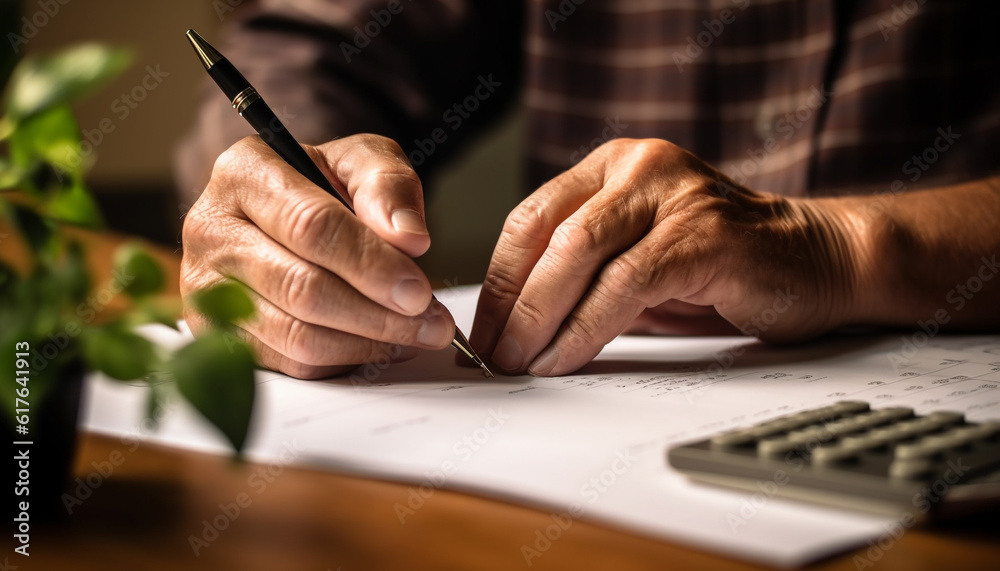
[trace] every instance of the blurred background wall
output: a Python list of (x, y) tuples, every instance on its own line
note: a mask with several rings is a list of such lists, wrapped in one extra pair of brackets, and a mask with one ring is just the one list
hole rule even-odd
[[(137, 2), (133, 0), (47, 0), (49, 12), (58, 4), (59, 12), (49, 16), (24, 48), (27, 53), (50, 50), (81, 41), (98, 41), (132, 48), (136, 55), (133, 65), (113, 83), (76, 107), (80, 127), (97, 149), (89, 180), (112, 229), (145, 237), (178, 249), (184, 206), (177, 201), (172, 175), (172, 156), (175, 146), (194, 120), (197, 88), (205, 75), (182, 34), (192, 27), (213, 42), (221, 20), (212, 2), (201, 0), (174, 0), (170, 2)], [(505, 216), (520, 198), (521, 164), (519, 151), (524, 129), (522, 117), (516, 112), (462, 153), (461, 157), (433, 182), (427, 215), (433, 241), (430, 253), (417, 260), (436, 283), (465, 284), (481, 281)], [(160, 78), (154, 89), (147, 90), (142, 102), (128, 96), (152, 70)], [(22, 1), (22, 14), (30, 19), (45, 9), (38, 0)], [(98, 125), (109, 119), (114, 130), (103, 134)]]

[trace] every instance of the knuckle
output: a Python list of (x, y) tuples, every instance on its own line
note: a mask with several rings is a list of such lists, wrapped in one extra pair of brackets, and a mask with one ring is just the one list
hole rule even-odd
[(186, 251), (197, 241), (212, 234), (214, 226), (200, 199), (184, 218), (182, 226), (182, 244)]
[(309, 265), (300, 263), (294, 265), (285, 272), (281, 281), (281, 291), (285, 293), (287, 306), (291, 313), (304, 314), (313, 310), (324, 297), (324, 282), (322, 274), (315, 268)]
[(501, 268), (492, 268), (485, 277), (483, 287), (484, 294), (498, 300), (507, 301), (514, 299), (519, 295), (521, 287), (510, 272)]
[(651, 270), (648, 264), (637, 264), (627, 256), (623, 255), (616, 258), (609, 263), (603, 277), (598, 283), (613, 300), (628, 301), (639, 301), (643, 292), (647, 289), (651, 280)]
[(588, 254), (598, 249), (603, 241), (596, 231), (588, 224), (582, 224), (570, 218), (558, 226), (553, 233), (549, 248), (554, 255), (569, 262), (580, 263), (589, 258)]
[(212, 178), (220, 177), (224, 178), (240, 172), (244, 172), (249, 164), (257, 162), (250, 160), (250, 157), (258, 153), (253, 136), (248, 136), (236, 142), (218, 156), (213, 166)]
[(677, 146), (664, 139), (650, 138), (645, 139), (640, 139), (633, 142), (634, 149), (638, 154), (650, 156), (663, 156), (676, 152)]
[(501, 240), (509, 241), (515, 244), (536, 244), (545, 242), (549, 239), (548, 230), (550, 226), (548, 210), (540, 200), (530, 197), (515, 208), (507, 217), (503, 226)]
[(313, 335), (312, 328), (308, 323), (296, 318), (291, 318), (288, 324), (283, 353), (290, 359), (304, 364), (317, 365), (317, 356), (313, 346)]
[(325, 249), (338, 243), (338, 238), (343, 226), (343, 211), (328, 204), (311, 201), (304, 201), (295, 205), (287, 218), (289, 226), (289, 238), (293, 243), (311, 247), (315, 245)]
[(548, 325), (548, 321), (547, 314), (539, 306), (523, 300), (523, 298), (517, 301), (515, 305), (515, 311), (522, 317), (528, 321), (533, 328), (539, 328)]
[(581, 345), (591, 347), (598, 344), (604, 344), (598, 337), (598, 327), (578, 314), (576, 314), (569, 321), (567, 325), (567, 331), (570, 335), (570, 339), (569, 343), (573, 345)]

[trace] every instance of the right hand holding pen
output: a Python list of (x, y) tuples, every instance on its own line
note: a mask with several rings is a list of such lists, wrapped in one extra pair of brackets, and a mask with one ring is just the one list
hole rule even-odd
[[(421, 183), (396, 142), (374, 135), (356, 135), (306, 149), (336, 186), (346, 189), (357, 216), (289, 166), (256, 135), (239, 141), (218, 158), (209, 183), (184, 221), (181, 284), (182, 296), (231, 278), (248, 286), (258, 312), (252, 320), (239, 324), (241, 334), (254, 346), (261, 365), (300, 378), (320, 378), (341, 374), (364, 362), (405, 360), (415, 355), (416, 348), (441, 349), (451, 344), (455, 326), (449, 313), (433, 298), (430, 283), (410, 257), (424, 253), (431, 244), (424, 221)], [(184, 315), (195, 334), (205, 326), (204, 318), (186, 306)]]

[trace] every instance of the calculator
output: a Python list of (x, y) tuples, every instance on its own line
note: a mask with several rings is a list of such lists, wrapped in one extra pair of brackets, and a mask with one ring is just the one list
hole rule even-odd
[(968, 422), (962, 413), (945, 411), (916, 415), (911, 408), (895, 407), (872, 409), (867, 402), (843, 401), (827, 406), (786, 415), (750, 426), (716, 434), (707, 439), (670, 448), (667, 452), (667, 464), (696, 481), (763, 494), (913, 519), (917, 522), (948, 520), (1000, 509), (1000, 422)]

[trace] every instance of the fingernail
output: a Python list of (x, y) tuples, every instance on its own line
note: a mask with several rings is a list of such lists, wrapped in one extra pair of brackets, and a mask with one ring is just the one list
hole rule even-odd
[(522, 368), (524, 359), (522, 349), (510, 335), (504, 335), (499, 341), (495, 350), (492, 355), (492, 361), (500, 368), (507, 371), (516, 371)]
[(558, 361), (559, 357), (559, 352), (558, 347), (553, 346), (544, 351), (529, 365), (528, 370), (530, 374), (541, 377), (548, 376), (554, 368)]
[(443, 317), (434, 317), (425, 320), (418, 330), (418, 342), (424, 345), (432, 347), (441, 347), (449, 344), (454, 335), (454, 331), (450, 326), (450, 322)]
[(424, 311), (430, 301), (430, 293), (423, 285), (420, 281), (413, 279), (407, 279), (399, 282), (393, 289), (391, 295), (392, 300), (405, 314), (412, 315), (418, 314)]
[(416, 211), (409, 209), (397, 209), (392, 213), (391, 218), (392, 224), (396, 231), (420, 235), (428, 235), (425, 223), (421, 217)]

